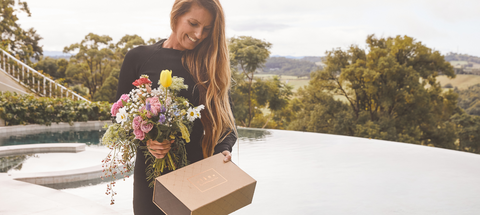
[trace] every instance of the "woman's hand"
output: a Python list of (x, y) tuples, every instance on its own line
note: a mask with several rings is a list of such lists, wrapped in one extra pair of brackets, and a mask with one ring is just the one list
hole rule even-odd
[(175, 141), (173, 140), (166, 140), (166, 139), (161, 143), (155, 140), (148, 140), (147, 143), (147, 147), (149, 151), (155, 158), (160, 159), (165, 157), (171, 148), (171, 144)]
[(230, 152), (226, 150), (227, 151), (223, 151), (222, 154), (225, 156), (224, 161), (225, 162), (231, 161), (232, 157), (231, 153)]

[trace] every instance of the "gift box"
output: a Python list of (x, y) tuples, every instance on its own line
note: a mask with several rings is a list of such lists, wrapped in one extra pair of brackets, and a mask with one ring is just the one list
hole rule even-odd
[(224, 154), (217, 154), (169, 173), (156, 178), (154, 188), (153, 201), (166, 215), (225, 215), (233, 212), (251, 203), (256, 185), (256, 181), (232, 162), (223, 162)]

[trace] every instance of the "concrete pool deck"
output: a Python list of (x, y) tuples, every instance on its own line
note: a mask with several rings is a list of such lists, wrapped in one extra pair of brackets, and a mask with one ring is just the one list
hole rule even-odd
[(24, 182), (14, 180), (5, 173), (0, 173), (0, 201), (2, 206), (0, 208), (0, 214), (5, 215), (66, 215), (85, 215), (100, 214), (104, 215), (117, 214), (119, 213), (107, 207), (109, 205), (101, 205), (87, 199), (80, 197), (54, 189)]
[[(80, 214), (84, 215), (91, 214), (117, 214), (119, 213), (109, 208), (86, 199), (54, 189), (39, 185), (68, 183), (96, 179), (103, 175), (101, 165), (79, 169), (50, 172), (18, 173), (14, 174), (4, 173), (0, 173), (0, 202), (2, 202), (0, 209), (0, 214), (4, 215), (11, 214), (36, 214), (40, 215), (63, 214)], [(85, 151), (85, 143), (52, 143), (50, 144), (35, 144), (12, 146), (6, 146), (0, 147), (0, 156), (6, 156), (36, 153), (75, 153)]]

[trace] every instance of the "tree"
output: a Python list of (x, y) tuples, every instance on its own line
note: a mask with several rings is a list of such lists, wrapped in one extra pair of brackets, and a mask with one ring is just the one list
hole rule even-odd
[[(303, 90), (304, 96), (300, 96), (300, 101), (304, 106), (309, 107), (306, 111), (300, 111), (293, 125), (293, 129), (307, 130), (327, 126), (324, 130), (359, 136), (437, 146), (448, 148), (454, 148), (455, 136), (455, 124), (449, 119), (457, 110), (457, 95), (450, 90), (444, 93), (436, 77), (441, 73), (451, 78), (456, 77), (452, 67), (438, 51), (434, 51), (408, 36), (398, 36), (394, 38), (379, 38), (372, 35), (367, 37), (368, 50), (364, 50), (354, 45), (345, 51), (338, 49), (327, 52), (326, 65), (323, 69), (313, 73), (308, 87)], [(319, 120), (324, 122), (305, 122), (305, 119)], [(348, 108), (338, 102), (334, 97), (341, 99)], [(332, 129), (331, 126), (339, 126), (340, 130)], [(302, 127), (303, 125), (317, 124), (314, 126)], [(348, 123), (338, 122), (346, 119)]]
[(69, 64), (68, 60), (61, 58), (59, 59), (57, 59), (56, 63), (58, 68), (56, 73), (59, 78), (65, 78), (66, 72), (67, 67), (68, 69), (68, 64)]
[(480, 84), (476, 84), (476, 85), (471, 86), (466, 89), (462, 90), (455, 89), (455, 92), (459, 94), (459, 106), (463, 109), (464, 109), (467, 114), (475, 115), (480, 116)]
[(112, 38), (106, 35), (102, 36), (90, 33), (79, 43), (73, 44), (64, 48), (64, 54), (73, 51), (78, 51), (78, 54), (72, 55), (70, 63), (82, 65), (82, 72), (74, 74), (75, 78), (81, 81), (83, 85), (89, 89), (89, 94), (92, 99), (96, 92), (102, 85), (112, 70), (112, 66), (111, 64), (115, 62), (116, 58), (114, 51), (115, 45), (111, 43)]
[(99, 91), (96, 92), (94, 96), (94, 100), (97, 101), (105, 101), (112, 102), (110, 103), (116, 102), (115, 99), (120, 71), (120, 69), (116, 68), (110, 73), (110, 75), (109, 76), (103, 84)]
[(26, 30), (22, 29), (17, 22), (18, 21), (17, 12), (26, 12), (30, 18), (31, 13), (26, 2), (18, 1), (17, 5), (14, 0), (0, 0), (0, 14), (1, 18), (0, 23), (0, 28), (1, 32), (0, 37), (2, 41), (1, 48), (11, 53), (22, 61), (30, 65), (31, 63), (31, 58), (38, 60), (43, 53), (43, 49), (38, 42), (42, 39), (33, 28)]
[(265, 64), (266, 60), (270, 56), (270, 51), (271, 43), (264, 41), (248, 36), (241, 36), (237, 38), (234, 37), (230, 38), (229, 43), (230, 61), (232, 67), (239, 67), (244, 76), (247, 80), (246, 91), (247, 89), (248, 115), (246, 122), (246, 126), (250, 127), (252, 119), (254, 116), (254, 106), (252, 96), (252, 88), (254, 77), (254, 73)]
[(458, 140), (455, 143), (457, 151), (458, 150), (472, 152), (476, 153), (480, 153), (480, 117), (478, 116), (470, 115), (463, 112), (455, 114), (452, 118), (453, 122), (456, 124), (456, 128), (458, 136)]
[(116, 48), (115, 52), (119, 59), (123, 60), (127, 52), (133, 48), (139, 45), (145, 45), (145, 42), (140, 36), (136, 35), (126, 35), (122, 37), (119, 42), (116, 43)]
[(47, 74), (54, 78), (62, 78), (57, 74), (58, 66), (55, 59), (49, 57), (45, 57), (41, 56), (39, 61), (33, 65), (33, 68), (38, 71), (42, 71)]
[(355, 121), (353, 113), (345, 102), (334, 99), (332, 95), (317, 89), (314, 82), (311, 80), (308, 86), (299, 88), (296, 94), (297, 98), (292, 99), (290, 102), (289, 112), (294, 116), (290, 116), (292, 119), (287, 128), (287, 129), (294, 130), (314, 132), (334, 134), (347, 135), (351, 136), (355, 135)]
[[(293, 93), (292, 92), (293, 87), (284, 83), (280, 80), (278, 76), (274, 76), (273, 78), (265, 80), (260, 79), (256, 79), (254, 86), (254, 97), (259, 107), (267, 107), (270, 111), (269, 117), (265, 121), (261, 128), (269, 127), (270, 128), (283, 128), (286, 121), (285, 120), (286, 115), (288, 116), (289, 114), (282, 111), (289, 105), (289, 100)], [(268, 123), (272, 121), (275, 122), (274, 127), (268, 126)]]
[(94, 95), (94, 101), (105, 101), (114, 102), (117, 88), (120, 69), (126, 54), (133, 48), (140, 45), (152, 44), (156, 43), (156, 39), (150, 39), (147, 44), (140, 36), (136, 35), (126, 35), (120, 39), (120, 41), (115, 44), (115, 50), (116, 62), (112, 67), (112, 71), (107, 78), (103, 83), (101, 87)]
[(243, 73), (239, 73), (235, 68), (232, 68), (232, 82), (231, 97), (233, 105), (233, 111), (237, 124), (242, 126), (247, 127), (248, 120), (249, 114), (248, 90), (248, 86), (245, 81), (245, 76)]

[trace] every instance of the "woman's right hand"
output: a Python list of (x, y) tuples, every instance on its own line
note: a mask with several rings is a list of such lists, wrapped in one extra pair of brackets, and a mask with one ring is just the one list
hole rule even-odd
[(149, 151), (152, 155), (158, 159), (164, 158), (167, 154), (171, 148), (171, 144), (175, 141), (173, 140), (168, 140), (166, 139), (162, 142), (161, 143), (155, 140), (148, 140), (147, 143), (147, 147)]

